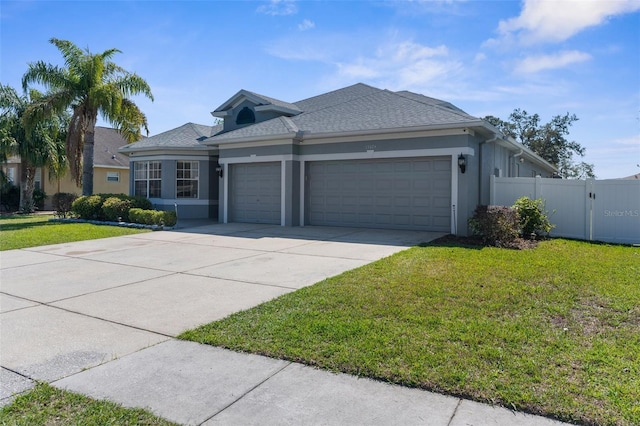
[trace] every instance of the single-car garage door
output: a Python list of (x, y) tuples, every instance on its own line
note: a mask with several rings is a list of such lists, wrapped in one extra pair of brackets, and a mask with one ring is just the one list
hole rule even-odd
[(275, 162), (273, 163), (262, 163), (230, 164), (229, 200), (229, 211), (230, 221), (239, 222), (281, 224), (281, 163)]
[(449, 232), (451, 221), (451, 157), (426, 157), (424, 158), (325, 161), (312, 162), (308, 163), (308, 220), (311, 225), (344, 226), (438, 231)]

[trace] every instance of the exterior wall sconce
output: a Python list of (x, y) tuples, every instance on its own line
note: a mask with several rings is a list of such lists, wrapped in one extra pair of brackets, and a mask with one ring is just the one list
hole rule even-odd
[(464, 174), (466, 170), (467, 161), (465, 156), (461, 153), (458, 158), (458, 165), (462, 174)]
[(223, 167), (220, 165), (219, 164), (216, 168), (216, 172), (219, 177), (222, 178), (223, 176)]

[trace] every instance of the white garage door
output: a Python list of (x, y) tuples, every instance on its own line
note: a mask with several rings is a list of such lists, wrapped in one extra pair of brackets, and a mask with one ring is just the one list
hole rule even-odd
[(229, 204), (230, 221), (239, 222), (281, 224), (281, 162), (273, 163), (260, 163), (234, 164), (230, 165)]
[(308, 163), (308, 195), (309, 223), (313, 225), (365, 227), (379, 228), (424, 230), (449, 232), (451, 221), (451, 157), (430, 157), (426, 158), (326, 161)]

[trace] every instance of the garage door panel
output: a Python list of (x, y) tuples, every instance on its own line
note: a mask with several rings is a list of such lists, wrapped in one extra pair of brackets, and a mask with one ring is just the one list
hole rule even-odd
[(450, 229), (451, 162), (449, 157), (426, 158), (358, 160), (311, 162), (308, 167), (309, 187), (309, 222), (314, 225), (353, 226), (404, 229), (420, 229), (448, 232)]
[(267, 223), (280, 224), (281, 218), (281, 181), (280, 177), (281, 169), (280, 163), (262, 163), (234, 164), (230, 165), (229, 204), (230, 220), (234, 222)]

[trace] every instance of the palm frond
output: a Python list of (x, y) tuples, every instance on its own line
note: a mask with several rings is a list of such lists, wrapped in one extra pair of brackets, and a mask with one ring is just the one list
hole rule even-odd
[(67, 90), (77, 84), (77, 79), (65, 69), (41, 61), (29, 64), (27, 72), (23, 75), (22, 82), (23, 90), (27, 91), (29, 83), (38, 83), (46, 86), (52, 89), (67, 89)]
[(85, 55), (85, 52), (73, 43), (71, 41), (58, 39), (56, 38), (52, 38), (48, 41), (55, 45), (58, 49), (64, 58), (67, 69), (74, 70), (79, 70), (82, 59)]

